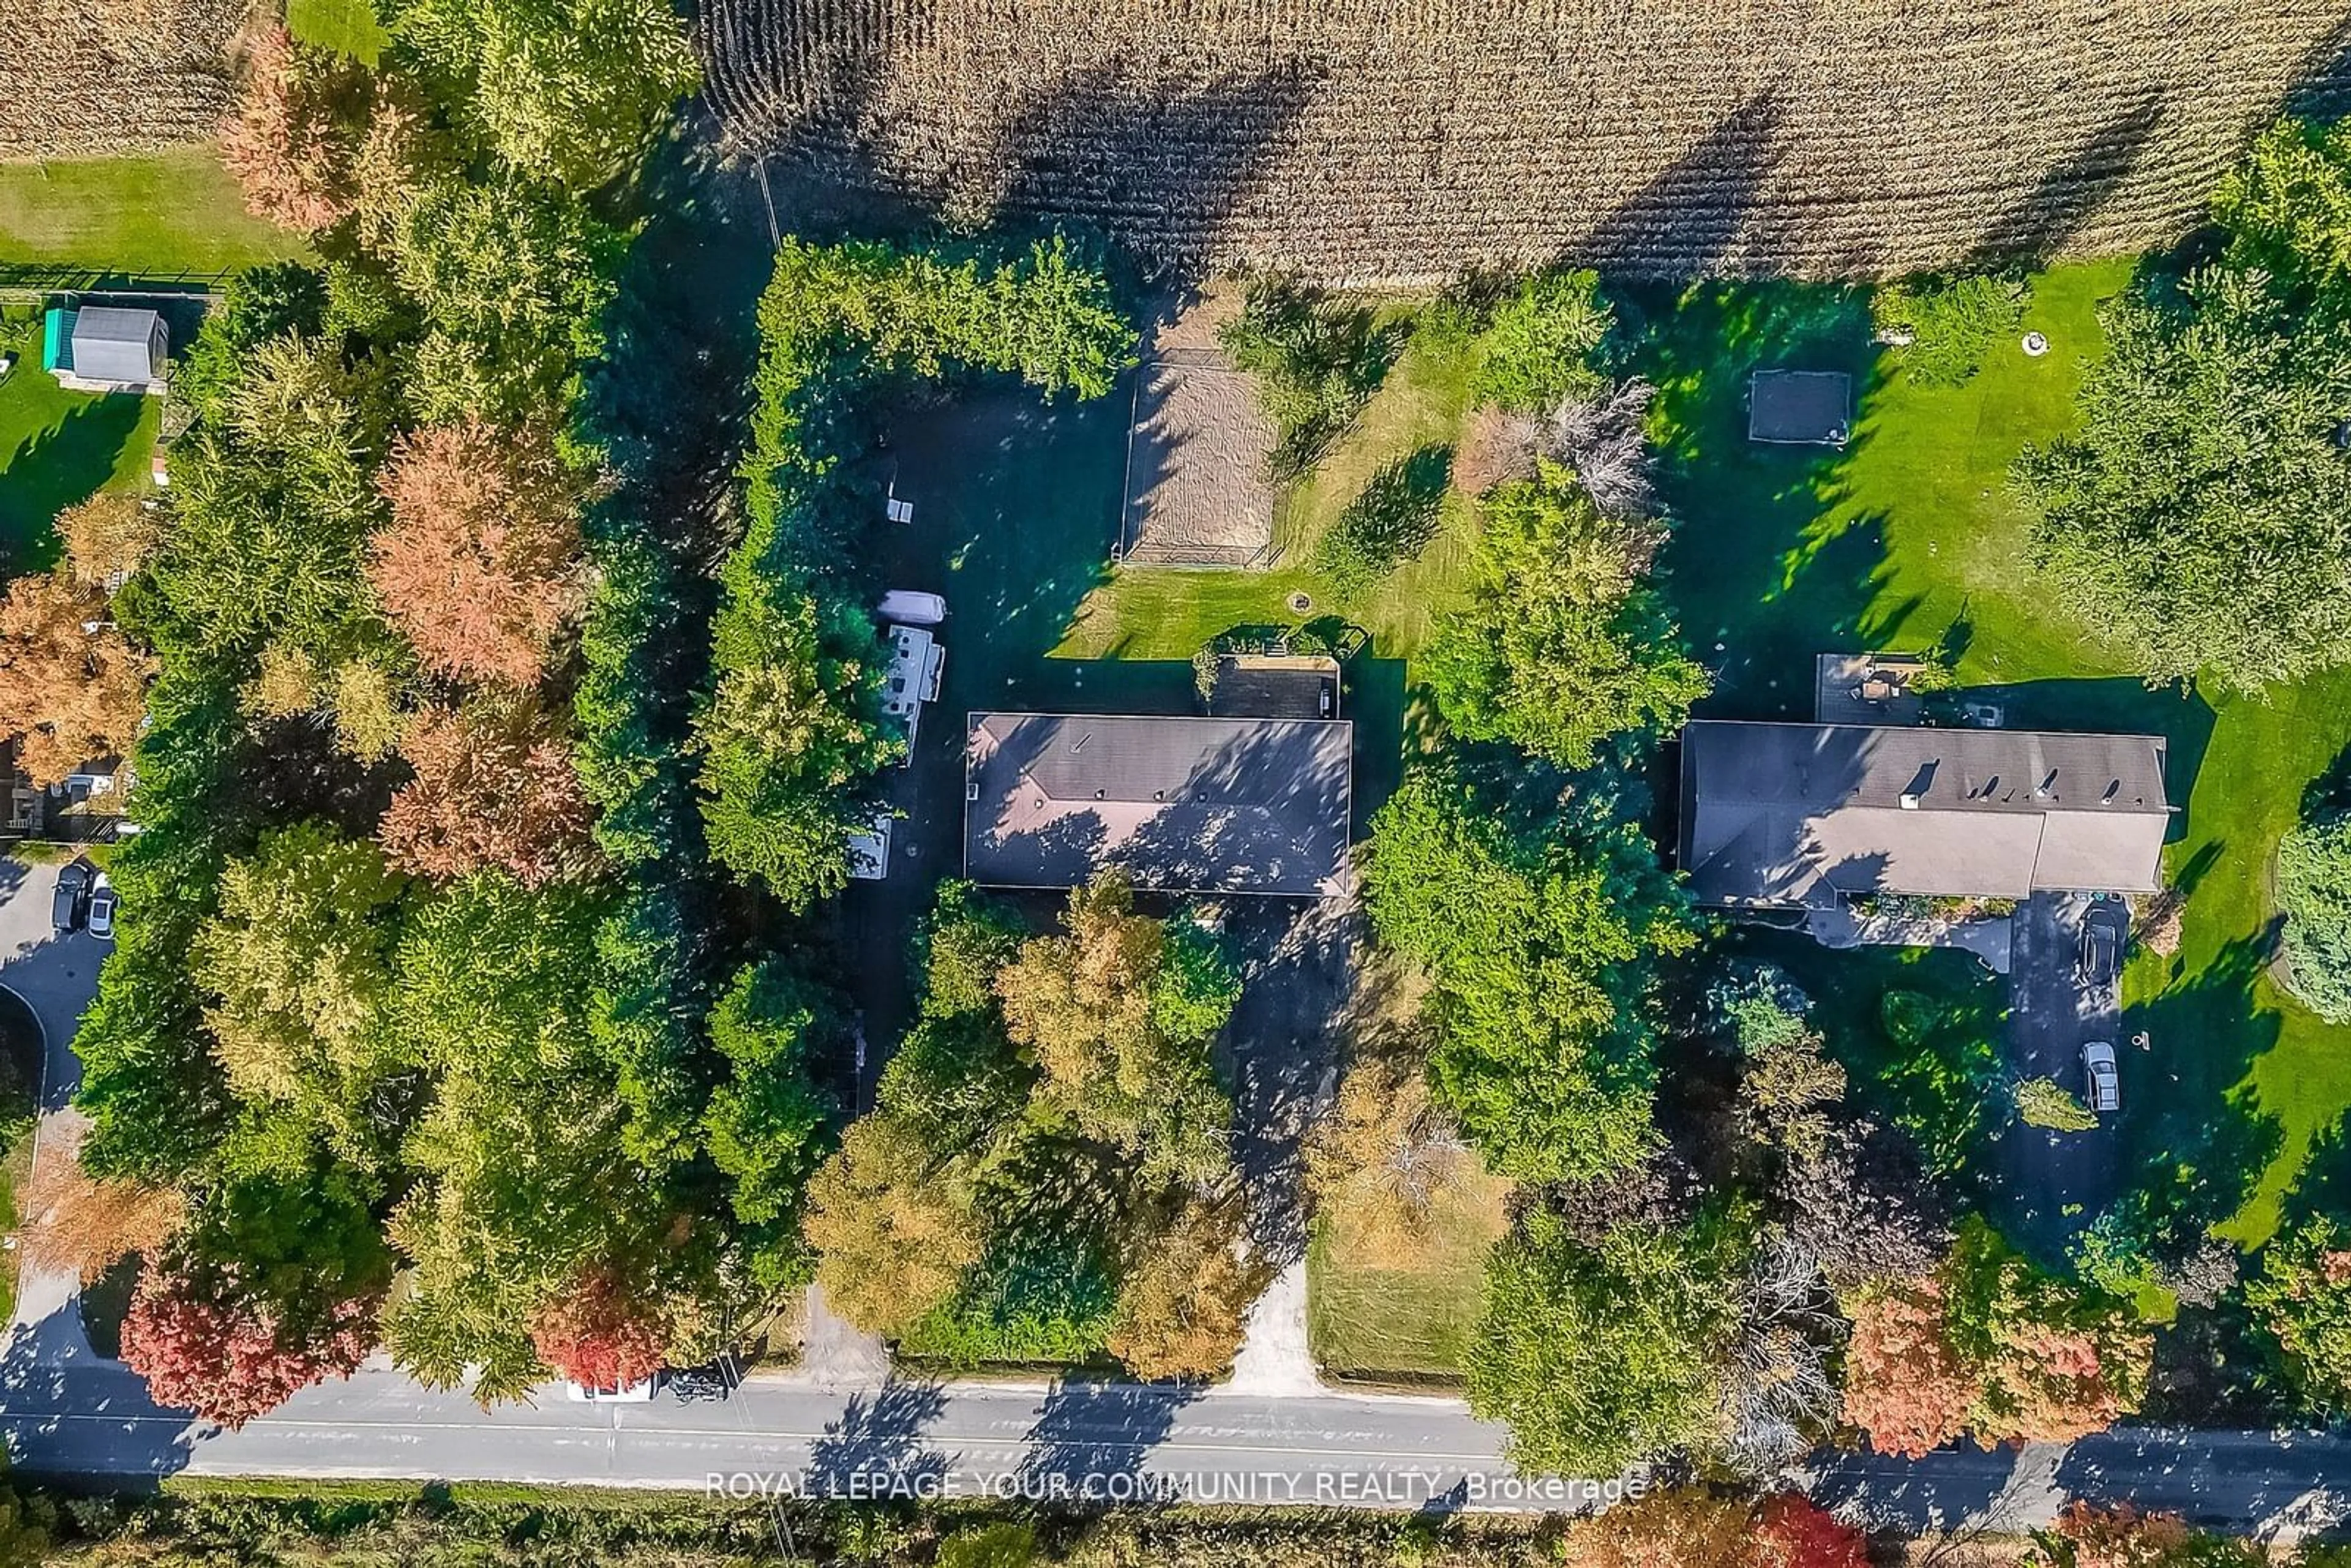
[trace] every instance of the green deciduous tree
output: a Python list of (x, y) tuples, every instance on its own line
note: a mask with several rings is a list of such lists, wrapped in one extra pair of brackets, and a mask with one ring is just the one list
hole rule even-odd
[(394, 36), (409, 48), (471, 136), (517, 169), (551, 177), (584, 191), (618, 177), (643, 149), (672, 104), (693, 90), (699, 77), (683, 21), (670, 6), (658, 0), (411, 0), (392, 6)]
[(343, 1157), (375, 1163), (388, 1152), (377, 1145), (388, 1129), (369, 1125), (365, 1108), (382, 1078), (402, 1065), (396, 1040), (387, 1025), (405, 879), (386, 867), (374, 844), (343, 839), (331, 826), (313, 821), (265, 834), (251, 857), (230, 862), (221, 875), (218, 911), (197, 933), (190, 960), (195, 982), (211, 997), (204, 1017), (230, 1086), (246, 1100), (274, 1100), (298, 1107), (328, 1129)]
[(2149, 278), (2105, 310), (2108, 353), (2085, 372), (2079, 433), (2022, 454), (2014, 476), (2032, 517), (2034, 554), (2055, 594), (2087, 623), (2108, 631), (2150, 676), (2168, 678), (2204, 673), (2243, 691), (2296, 680), (2351, 657), (2351, 465), (2338, 438), (2351, 399), (2351, 355), (2339, 192), (2346, 179), (2340, 135), (2285, 128), (2264, 139), (2252, 164), (2225, 186), (2215, 214), (2232, 235), (2221, 262), (2195, 268), (2176, 283)]
[(770, 1287), (790, 1279), (800, 1270), (799, 1220), (806, 1185), (820, 1158), (831, 1103), (810, 1078), (811, 1040), (841, 1031), (832, 998), (796, 975), (779, 958), (742, 968), (713, 1009), (708, 1023), (713, 1043), (728, 1065), (728, 1077), (713, 1092), (704, 1119), (704, 1133), (713, 1163), (730, 1179), (729, 1202), (745, 1232), (758, 1278)]
[(1476, 400), (1518, 410), (1546, 412), (1566, 398), (1594, 393), (1602, 383), (1590, 361), (1614, 325), (1613, 309), (1599, 297), (1597, 274), (1589, 270), (1544, 272), (1525, 279), (1495, 309), (1479, 345), (1479, 361), (1471, 392)]
[(1429, 1068), (1436, 1091), (1496, 1172), (1527, 1180), (1587, 1179), (1639, 1160), (1656, 1143), (1648, 1114), (1655, 1076), (1653, 1031), (1644, 1009), (1651, 959), (1690, 944), (1681, 896), (1657, 868), (1654, 852), (1630, 825), (1542, 834), (1514, 829), (1461, 786), (1425, 774), (1411, 778), (1376, 817), (1364, 876), (1370, 915), (1381, 941), (1426, 966), (1434, 983), (1428, 1005), (1438, 1036)]
[(481, 873), (458, 883), (419, 913), (398, 951), (399, 1019), (413, 1055), (433, 1074), (432, 1098), (405, 1147), (420, 1179), (395, 1213), (392, 1235), (413, 1266), (406, 1289), (386, 1311), (385, 1342), (403, 1368), (435, 1385), (455, 1385), (474, 1367), (473, 1390), (483, 1398), (511, 1397), (528, 1385), (540, 1366), (528, 1330), (532, 1315), (590, 1263), (642, 1249), (664, 1227), (667, 1204), (622, 1152), (623, 1109), (595, 1051), (590, 1020), (598, 900), (565, 888), (529, 892), (500, 873)]
[(705, 759), (700, 781), (711, 854), (719, 864), (762, 882), (788, 906), (797, 909), (840, 891), (849, 880), (848, 837), (868, 824), (867, 780), (904, 751), (904, 734), (880, 712), (885, 653), (865, 612), (849, 601), (760, 582), (723, 608), (713, 634), (718, 681), (696, 727)]
[(1510, 1457), (1521, 1469), (1579, 1476), (1615, 1476), (1635, 1461), (1676, 1448), (1704, 1448), (1719, 1437), (1726, 1360), (1739, 1326), (1747, 1228), (1737, 1216), (1712, 1213), (1683, 1228), (1635, 1223), (1616, 1226), (1593, 1245), (1579, 1240), (1548, 1210), (1537, 1209), (1496, 1248), (1488, 1263), (1486, 1308), (1465, 1369), (1472, 1411), (1510, 1424)]
[(1442, 619), (1428, 655), (1428, 674), (1441, 710), (1457, 732), (1470, 739), (1507, 739), (1566, 767), (1589, 767), (1612, 737), (1641, 738), (1673, 732), (1711, 685), (1706, 672), (1687, 656), (1661, 596), (1638, 580), (1658, 538), (1655, 528), (1604, 520), (1565, 469), (1545, 462), (1537, 478), (1504, 485), (1486, 497), (1468, 609)]
[(2333, 1412), (2351, 1411), (2351, 1228), (2332, 1216), (2320, 1213), (2291, 1226), (2263, 1249), (2258, 1271), (2245, 1288), (2246, 1301), (2259, 1322), (2283, 1351), (2287, 1366), (2304, 1395), (2319, 1409)]
[(2322, 1016), (2336, 1022), (2351, 1021), (2351, 813), (2329, 810), (2310, 817), (2287, 832), (2278, 846), (2275, 874), (2277, 905), (2284, 916), (2283, 945), (2293, 991)]
[(1206, 1180), (1220, 1166), (1232, 1105), (1212, 1071), (1207, 1047), (1226, 1021), (1239, 993), (1239, 979), (1217, 954), (1208, 936), (1188, 923), (1172, 924), (1134, 912), (1132, 886), (1116, 873), (1106, 873), (1092, 885), (1071, 893), (1064, 935), (1031, 939), (996, 980), (1008, 1033), (1040, 1068), (1040, 1107), (1139, 1161), (1146, 1176)]
[(1276, 427), (1277, 442), (1270, 459), (1273, 477), (1283, 482), (1303, 474), (1352, 422), (1385, 377), (1401, 347), (1401, 330), (1383, 325), (1371, 305), (1338, 297), (1292, 278), (1265, 274), (1248, 282), (1241, 311), (1219, 329), (1219, 340), (1234, 364), (1255, 377), (1263, 408)]

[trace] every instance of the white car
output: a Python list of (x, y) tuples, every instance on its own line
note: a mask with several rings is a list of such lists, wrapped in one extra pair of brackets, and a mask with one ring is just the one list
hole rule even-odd
[(2119, 1111), (2119, 1082), (2116, 1053), (2111, 1041), (2094, 1040), (2084, 1044), (2085, 1100), (2091, 1110), (2102, 1113)]
[(91, 891), (87, 919), (87, 928), (90, 936), (103, 939), (111, 939), (114, 934), (113, 927), (119, 903), (119, 896), (105, 873), (101, 872), (97, 874)]
[(623, 1385), (596, 1387), (568, 1381), (565, 1385), (568, 1400), (587, 1403), (646, 1403), (652, 1400), (661, 1381), (661, 1374), (657, 1374), (635, 1383)]

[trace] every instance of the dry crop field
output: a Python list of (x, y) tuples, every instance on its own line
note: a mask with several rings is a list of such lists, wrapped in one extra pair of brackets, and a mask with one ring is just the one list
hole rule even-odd
[(1885, 273), (1953, 263), (1987, 252), (2108, 253), (2141, 249), (2180, 234), (2250, 131), (2298, 93), (2323, 102), (2351, 84), (2351, 20), (2340, 0), (704, 0), (700, 34), (712, 98), (737, 149), (782, 152), (843, 185), (916, 195), (967, 221), (1000, 212), (1085, 218), (1159, 265), (1185, 274), (1240, 261), (1291, 266), (1332, 281), (1406, 283), (1567, 255), (1638, 275), (1715, 272)]
[(0, 0), (0, 57), (8, 62), (0, 98), (0, 159), (68, 159), (150, 150), (213, 135), (232, 95), (228, 49), (247, 11), (241, 0)]

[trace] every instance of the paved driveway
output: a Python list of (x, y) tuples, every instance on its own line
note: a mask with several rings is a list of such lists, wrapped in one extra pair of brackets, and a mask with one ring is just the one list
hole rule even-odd
[[(40, 1096), (42, 1113), (35, 1149), (35, 1166), (78, 1139), (86, 1120), (68, 1103), (81, 1074), (72, 1046), (79, 1020), (96, 992), (98, 967), (111, 945), (80, 933), (60, 938), (51, 927), (50, 906), (58, 868), (0, 858), (0, 984), (22, 998), (34, 1013), (43, 1032), (45, 1058)], [(11, 1359), (27, 1353), (45, 1363), (86, 1359), (90, 1354), (79, 1324), (77, 1276), (26, 1270), (20, 1276), (16, 1311), (8, 1333)]]
[[(2097, 1038), (2117, 1044), (2126, 1098), (2145, 1087), (2131, 1081), (2132, 1054), (2118, 1035), (2119, 1013), (2114, 987), (2086, 991), (2075, 972), (2082, 922), (2090, 902), (2078, 894), (2036, 894), (2015, 916), (2010, 977), (2011, 1015), (2006, 1039), (2006, 1066), (2014, 1080), (2049, 1076), (2079, 1096), (2084, 1092), (2081, 1046)], [(2116, 1119), (2110, 1115), (2101, 1127), (2084, 1133), (2055, 1133), (2013, 1121), (2002, 1137), (2001, 1165), (2031, 1239), (2042, 1249), (2060, 1251), (2111, 1203), (2118, 1187)]]

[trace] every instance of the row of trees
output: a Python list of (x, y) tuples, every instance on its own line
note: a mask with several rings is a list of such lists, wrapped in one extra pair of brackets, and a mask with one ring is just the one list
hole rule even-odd
[(1135, 333), (1113, 304), (1103, 270), (1058, 237), (1008, 256), (964, 246), (906, 249), (874, 242), (818, 246), (788, 238), (758, 311), (762, 344), (746, 476), (749, 526), (719, 573), (724, 593), (713, 628), (713, 685), (695, 721), (703, 816), (713, 858), (795, 910), (839, 891), (848, 881), (847, 838), (871, 821), (871, 777), (903, 752), (904, 737), (881, 710), (887, 658), (857, 580), (838, 568), (871, 500), (843, 469), (864, 446), (865, 413), (874, 394), (889, 383), (980, 370), (1016, 373), (1045, 392), (1100, 397), (1134, 354)]
[[(820, 1153), (825, 1105), (806, 1060), (836, 1009), (793, 1004), (754, 967), (732, 990), (716, 985), (678, 902), (699, 854), (678, 836), (677, 748), (639, 722), (666, 698), (642, 677), (676, 602), (647, 589), (667, 565), (629, 475), (606, 464), (600, 407), (583, 395), (631, 241), (631, 173), (694, 69), (681, 26), (661, 5), (397, 5), (381, 72), (269, 34), (257, 40), (225, 152), (256, 211), (309, 231), (320, 266), (266, 267), (232, 282), (174, 380), (193, 419), (162, 506), (64, 517), (76, 593), (109, 585), (126, 645), (156, 672), (133, 749), (141, 832), (114, 862), (125, 912), (79, 1042), (90, 1135), (53, 1191), (37, 1244), (79, 1251), (86, 1270), (128, 1248), (145, 1254), (122, 1344), (162, 1397), (235, 1424), (381, 1345), (416, 1376), (505, 1397), (555, 1370), (601, 1384), (705, 1354), (753, 1283), (798, 1267), (797, 1186)], [(653, 852), (683, 849), (658, 885), (644, 870)], [(90, 737), (128, 741), (133, 724), (84, 724)]]

